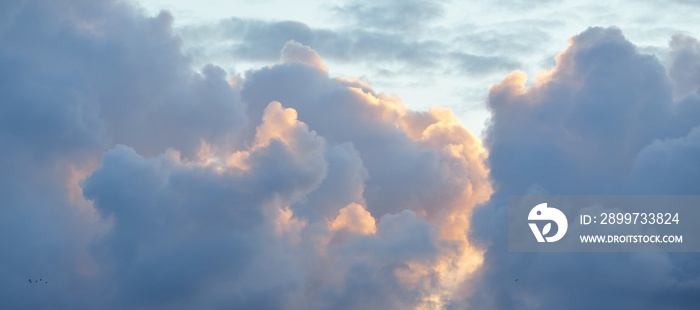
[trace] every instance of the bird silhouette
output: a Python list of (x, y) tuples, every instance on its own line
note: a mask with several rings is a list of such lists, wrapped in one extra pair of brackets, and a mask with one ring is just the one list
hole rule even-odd
[(29, 283), (32, 283), (32, 281), (33, 280), (29, 279)]

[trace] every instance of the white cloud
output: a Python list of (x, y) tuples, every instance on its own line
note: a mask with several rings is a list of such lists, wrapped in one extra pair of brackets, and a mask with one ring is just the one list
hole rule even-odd
[(322, 71), (327, 72), (328, 68), (323, 62), (317, 52), (312, 49), (297, 42), (290, 39), (283, 47), (281, 53), (280, 61), (284, 63), (288, 63), (297, 62), (309, 65), (318, 69)]

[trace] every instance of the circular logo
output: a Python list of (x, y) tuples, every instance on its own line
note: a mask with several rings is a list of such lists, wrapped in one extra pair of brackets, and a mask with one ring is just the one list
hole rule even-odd
[[(542, 203), (535, 206), (529, 213), (528, 217), (529, 225), (538, 242), (555, 242), (560, 240), (566, 233), (568, 226), (568, 222), (564, 213), (555, 208), (547, 207), (547, 203)], [(547, 236), (551, 231), (553, 221), (557, 227), (555, 235)], [(541, 232), (537, 225), (537, 221), (547, 221), (548, 223), (543, 226)]]

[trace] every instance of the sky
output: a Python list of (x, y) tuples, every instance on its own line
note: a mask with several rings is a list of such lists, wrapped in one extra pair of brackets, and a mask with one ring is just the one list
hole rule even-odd
[(0, 4), (0, 309), (697, 309), (700, 304), (700, 255), (693, 253), (515, 253), (507, 251), (507, 199), (511, 195), (544, 194), (700, 195), (700, 52), (699, 5), (691, 1), (613, 1), (604, 5), (552, 0), (536, 5), (518, 0), (485, 2), (429, 1), (241, 2), (232, 1), (10, 0)]

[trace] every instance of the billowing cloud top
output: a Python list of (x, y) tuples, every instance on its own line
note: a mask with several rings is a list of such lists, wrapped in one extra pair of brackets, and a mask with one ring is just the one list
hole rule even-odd
[[(669, 71), (654, 57), (642, 54), (615, 29), (592, 28), (573, 38), (570, 47), (557, 57), (557, 66), (526, 86), (524, 73), (512, 73), (491, 89), (489, 104), (492, 114), (485, 145), (464, 128), (450, 110), (410, 111), (397, 97), (375, 92), (367, 82), (350, 77), (332, 77), (317, 51), (294, 40), (280, 46), (280, 62), (235, 76), (212, 64), (195, 70), (171, 29), (172, 18), (167, 12), (151, 18), (121, 1), (14, 1), (0, 4), (0, 150), (0, 245), (0, 308), (171, 309), (347, 309), (522, 308), (545, 309), (598, 307), (587, 295), (624, 288), (623, 294), (606, 298), (615, 309), (697, 305), (697, 256), (664, 254), (588, 256), (512, 256), (504, 252), (504, 197), (527, 192), (574, 193), (697, 193), (700, 98), (698, 91), (698, 40), (685, 36), (672, 39)], [(528, 284), (513, 288), (508, 279), (517, 271)], [(437, 8), (422, 18), (443, 13)]]

